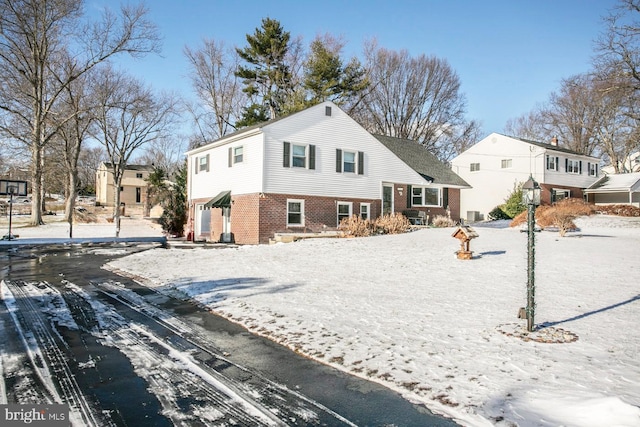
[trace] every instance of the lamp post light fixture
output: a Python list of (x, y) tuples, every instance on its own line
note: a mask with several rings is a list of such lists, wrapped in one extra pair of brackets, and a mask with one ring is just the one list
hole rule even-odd
[(522, 185), (522, 203), (527, 206), (527, 228), (528, 253), (527, 274), (527, 304), (526, 309), (527, 331), (532, 332), (535, 326), (535, 275), (534, 271), (535, 267), (535, 213), (536, 207), (540, 205), (541, 195), (541, 188), (531, 175), (528, 180)]

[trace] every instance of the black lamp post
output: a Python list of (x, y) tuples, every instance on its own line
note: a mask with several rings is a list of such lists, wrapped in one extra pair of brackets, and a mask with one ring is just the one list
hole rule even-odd
[(536, 207), (540, 205), (541, 193), (541, 188), (531, 175), (528, 180), (522, 185), (522, 203), (527, 206), (528, 216), (527, 215), (528, 259), (527, 270), (528, 274), (527, 283), (527, 304), (526, 309), (527, 327), (527, 331), (533, 332), (535, 324), (534, 320), (535, 310), (535, 276), (534, 272), (535, 266), (535, 237), (534, 233), (535, 225), (535, 213)]

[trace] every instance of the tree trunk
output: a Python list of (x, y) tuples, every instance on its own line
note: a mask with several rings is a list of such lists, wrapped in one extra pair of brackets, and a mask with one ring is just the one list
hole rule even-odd
[(42, 150), (39, 145), (34, 143), (31, 148), (32, 152), (32, 169), (31, 174), (32, 196), (31, 203), (32, 207), (31, 216), (31, 225), (38, 226), (43, 224), (41, 207), (42, 183), (42, 175), (43, 173), (41, 168)]
[(65, 220), (69, 222), (72, 218), (75, 206), (75, 202), (77, 195), (77, 189), (78, 177), (77, 173), (70, 173), (68, 177), (68, 181), (67, 196), (65, 203)]
[(120, 231), (121, 219), (120, 200), (120, 188), (122, 179), (121, 175), (114, 184), (114, 215), (113, 215), (115, 227), (115, 238), (119, 237)]

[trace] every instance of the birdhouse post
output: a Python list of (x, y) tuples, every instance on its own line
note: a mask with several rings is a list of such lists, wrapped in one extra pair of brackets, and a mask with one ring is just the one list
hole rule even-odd
[(470, 241), (474, 238), (478, 237), (477, 233), (474, 229), (469, 226), (463, 226), (465, 225), (459, 227), (452, 235), (452, 237), (457, 238), (460, 242), (460, 250), (456, 251), (457, 259), (468, 260), (472, 259), (472, 255), (473, 253), (470, 249)]

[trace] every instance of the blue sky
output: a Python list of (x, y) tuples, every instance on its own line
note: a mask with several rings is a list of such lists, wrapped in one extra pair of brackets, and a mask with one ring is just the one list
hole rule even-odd
[[(317, 34), (328, 33), (343, 37), (347, 44), (345, 52), (348, 56), (361, 56), (363, 41), (376, 37), (380, 46), (395, 50), (406, 49), (413, 55), (427, 54), (447, 59), (459, 76), (468, 102), (468, 117), (482, 122), (483, 135), (502, 131), (508, 119), (521, 116), (547, 100), (551, 92), (557, 90), (561, 79), (589, 70), (594, 41), (604, 28), (602, 17), (616, 4), (616, 0), (401, 0), (391, 1), (369, 0), (273, 0), (267, 1), (245, 0), (148, 0), (147, 5), (164, 38), (162, 56), (153, 55), (134, 62), (127, 60), (121, 62), (127, 69), (159, 90), (173, 90), (185, 96), (192, 96), (187, 74), (187, 62), (183, 54), (184, 46), (199, 47), (204, 36), (242, 47), (246, 45), (245, 34), (254, 32), (264, 17), (276, 18), (292, 36), (302, 35), (306, 47)], [(90, 5), (108, 4), (115, 8), (116, 2), (105, 0), (89, 0)]]

